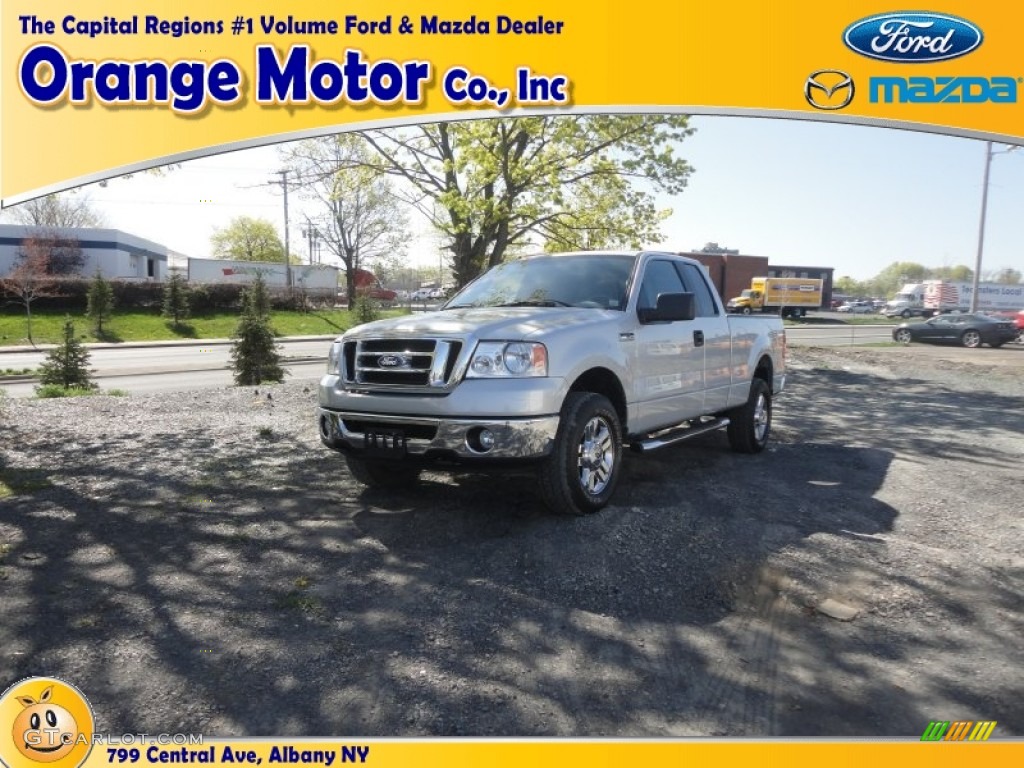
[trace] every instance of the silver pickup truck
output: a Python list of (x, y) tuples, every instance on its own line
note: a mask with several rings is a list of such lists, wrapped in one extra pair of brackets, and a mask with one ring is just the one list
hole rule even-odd
[(498, 265), (464, 288), (438, 311), (373, 322), (352, 329), (331, 344), (327, 372), (319, 385), (319, 431), (325, 445), (343, 453), (354, 478), (368, 485), (394, 486), (414, 482), (424, 466), (475, 465), (480, 469), (510, 463), (532, 462), (541, 499), (555, 512), (586, 515), (607, 505), (619, 481), (624, 445), (642, 453), (724, 426), (732, 449), (752, 454), (764, 449), (770, 434), (773, 398), (785, 384), (785, 333), (780, 318), (760, 316), (729, 316), (700, 263), (672, 254), (583, 252), (535, 256)]

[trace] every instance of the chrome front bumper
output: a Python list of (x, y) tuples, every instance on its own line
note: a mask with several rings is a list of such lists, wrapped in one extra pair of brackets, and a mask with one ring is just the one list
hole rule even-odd
[[(476, 459), (516, 459), (539, 458), (550, 454), (559, 423), (558, 415), (518, 419), (477, 419), (433, 418), (337, 411), (320, 407), (318, 411), (319, 434), (323, 443), (334, 450), (348, 450), (357, 453), (366, 449), (366, 434), (376, 429), (400, 431), (404, 438), (405, 451), (409, 456), (445, 455)], [(489, 430), (495, 440), (490, 450), (483, 450), (477, 438), (482, 429)]]

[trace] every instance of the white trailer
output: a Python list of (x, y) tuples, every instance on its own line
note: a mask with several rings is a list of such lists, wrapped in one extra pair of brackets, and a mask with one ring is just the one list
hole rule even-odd
[[(973, 289), (972, 283), (941, 280), (925, 281), (924, 308), (932, 313), (959, 311), (966, 312), (971, 308)], [(1024, 284), (979, 283), (977, 309), (981, 311), (1018, 311), (1024, 308)]]
[[(287, 269), (284, 263), (188, 258), (187, 278), (190, 282), (203, 283), (237, 284), (244, 285), (251, 283), (260, 274), (270, 288), (287, 288)], [(338, 290), (338, 269), (332, 266), (320, 265), (291, 265), (292, 287), (310, 293), (336, 295)]]

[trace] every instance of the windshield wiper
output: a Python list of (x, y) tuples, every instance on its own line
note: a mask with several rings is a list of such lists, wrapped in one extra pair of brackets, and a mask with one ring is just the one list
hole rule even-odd
[(537, 307), (555, 307), (553, 306), (570, 307), (574, 305), (553, 299), (538, 300), (524, 300), (499, 304), (494, 306), (503, 307), (526, 307), (530, 306)]

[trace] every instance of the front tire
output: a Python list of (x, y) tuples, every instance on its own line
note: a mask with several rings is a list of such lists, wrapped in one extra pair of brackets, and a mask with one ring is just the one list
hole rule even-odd
[(897, 329), (894, 334), (894, 339), (899, 343), (906, 345), (910, 344), (912, 340), (912, 335), (910, 331), (906, 329)]
[(540, 475), (540, 494), (546, 506), (555, 513), (576, 516), (594, 513), (608, 504), (616, 488), (621, 472), (622, 450), (622, 431), (618, 415), (611, 403), (602, 395), (584, 392), (570, 392), (564, 402), (552, 452), (542, 463)]
[(907, 319), (911, 317), (911, 313), (910, 310), (902, 310), (904, 311), (900, 314), (902, 318)]
[(966, 330), (961, 337), (961, 342), (964, 347), (971, 348), (975, 348), (980, 347), (982, 342), (980, 333), (975, 330)]
[(742, 309), (742, 314), (746, 315), (750, 315), (752, 312), (751, 308), (748, 306), (744, 306)]
[(752, 381), (747, 403), (729, 412), (730, 421), (727, 430), (730, 447), (735, 451), (743, 453), (760, 453), (767, 445), (771, 429), (772, 413), (772, 398), (769, 386), (763, 379), (756, 378)]
[(421, 468), (395, 461), (379, 461), (363, 458), (349, 454), (345, 454), (345, 461), (350, 472), (357, 481), (364, 485), (375, 488), (404, 488), (414, 484), (419, 478)]

